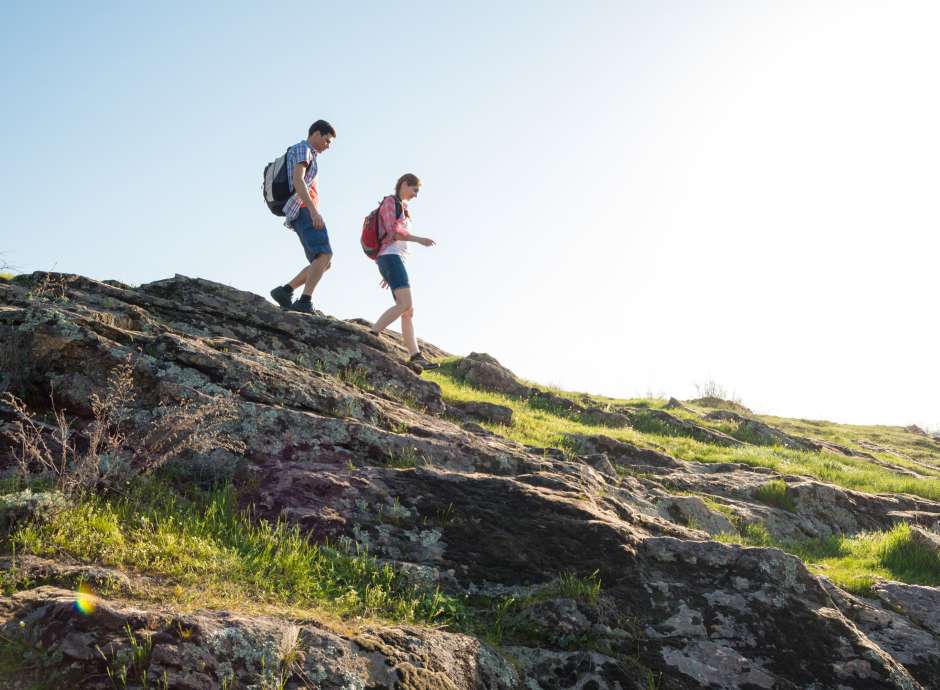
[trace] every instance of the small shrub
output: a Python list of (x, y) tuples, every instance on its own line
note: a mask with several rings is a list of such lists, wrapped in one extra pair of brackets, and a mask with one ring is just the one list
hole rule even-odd
[(737, 404), (741, 403), (740, 398), (735, 394), (730, 392), (723, 386), (709, 376), (702, 384), (694, 383), (697, 393), (697, 398), (715, 398), (720, 400)]
[(42, 274), (38, 281), (32, 282), (32, 287), (27, 294), (27, 299), (46, 301), (66, 301), (69, 283), (76, 278), (65, 274), (49, 272)]
[(50, 395), (52, 423), (48, 424), (37, 418), (21, 400), (11, 393), (4, 393), (3, 400), (11, 409), (15, 418), (5, 433), (12, 443), (11, 453), (24, 479), (39, 475), (52, 477), (56, 488), (64, 494), (71, 495), (109, 484), (114, 476), (149, 474), (185, 452), (206, 453), (217, 448), (241, 453), (245, 445), (225, 432), (225, 425), (237, 418), (237, 405), (231, 397), (217, 396), (195, 402), (183, 401), (168, 407), (161, 404), (150, 427), (131, 436), (126, 428), (131, 404), (134, 398), (133, 364), (129, 358), (110, 371), (106, 390), (103, 395), (93, 394), (90, 399), (93, 420), (80, 432), (74, 428), (75, 420), (70, 419)]

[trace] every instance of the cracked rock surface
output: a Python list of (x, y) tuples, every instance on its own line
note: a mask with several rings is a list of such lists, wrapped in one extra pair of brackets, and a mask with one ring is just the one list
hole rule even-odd
[[(573, 435), (571, 454), (526, 447), (465, 422), (463, 417), (512, 423), (510, 408), (464, 405), (452, 414), (437, 385), (413, 374), (397, 337), (373, 338), (361, 322), (283, 312), (260, 297), (209, 281), (178, 276), (136, 288), (63, 275), (61, 293), (51, 299), (34, 296), (40, 274), (0, 283), (1, 389), (15, 391), (41, 410), (52, 393), (81, 422), (91, 419), (90, 397), (106, 388), (110, 371), (130, 356), (136, 389), (128, 423), (145, 428), (163, 406), (220, 394), (233, 397), (238, 413), (228, 430), (244, 444), (243, 452), (217, 451), (189, 461), (242, 483), (261, 518), (287, 520), (315, 540), (349, 540), (429, 585), (458, 596), (511, 596), (530, 602), (515, 624), (521, 632), (497, 644), (461, 632), (411, 626), (374, 626), (347, 632), (314, 622), (213, 610), (186, 614), (135, 602), (125, 593), (100, 600), (94, 616), (75, 611), (74, 581), (108, 579), (122, 593), (148, 574), (111, 572), (91, 564), (20, 561), (34, 584), (0, 599), (0, 634), (10, 637), (26, 627), (51, 655), (70, 687), (111, 688), (105, 662), (129, 653), (127, 628), (151, 640), (150, 672), (174, 688), (221, 688), (224, 679), (238, 678), (241, 687), (261, 687), (266, 662), (288, 643), (297, 647), (300, 673), (286, 687), (363, 690), (392, 689), (594, 690), (724, 688), (940, 688), (940, 600), (937, 589), (887, 582), (875, 586), (873, 600), (854, 597), (810, 573), (800, 560), (777, 549), (740, 547), (709, 540), (737, 522), (761, 521), (779, 539), (848, 534), (912, 521), (931, 533), (940, 517), (940, 504), (910, 496), (863, 494), (810, 479), (742, 465), (683, 462), (663, 452), (599, 436)], [(538, 400), (613, 427), (652, 421), (729, 448), (745, 442), (662, 411), (601, 410), (533, 390), (488, 355), (472, 355), (458, 367), (476, 385)], [(597, 578), (604, 586), (594, 601), (543, 595), (563, 574)], [(14, 525), (46, 504), (24, 495), (0, 508), (0, 524)], [(758, 488), (775, 479), (785, 483), (795, 505), (791, 511), (757, 501)], [(408, 467), (388, 460), (403, 457), (418, 459)], [(10, 448), (3, 441), (0, 454), (9, 466)], [(446, 353), (425, 344), (431, 356)]]

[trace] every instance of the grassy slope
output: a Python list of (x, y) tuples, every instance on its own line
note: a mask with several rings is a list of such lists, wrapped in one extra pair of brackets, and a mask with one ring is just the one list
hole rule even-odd
[[(160, 584), (132, 593), (134, 597), (182, 608), (223, 608), (343, 621), (375, 618), (388, 621), (442, 624), (488, 636), (496, 634), (485, 620), (507, 603), (498, 601), (468, 602), (413, 587), (395, 572), (366, 554), (309, 543), (285, 525), (260, 524), (236, 510), (231, 486), (215, 492), (178, 492), (169, 482), (142, 483), (132, 500), (87, 498), (42, 524), (22, 525), (2, 545), (4, 552), (27, 553), (83, 563), (96, 563), (155, 577)], [(807, 475), (862, 491), (902, 491), (940, 500), (940, 481), (903, 478), (863, 459), (823, 453), (804, 453), (777, 447), (722, 448), (680, 436), (656, 434), (584, 424), (567, 412), (467, 387), (455, 377), (452, 362), (424, 375), (441, 386), (445, 400), (483, 400), (513, 407), (513, 426), (487, 425), (491, 431), (526, 444), (565, 449), (563, 433), (603, 434), (639, 445), (660, 449), (682, 459), (709, 462), (735, 462), (772, 467), (782, 472)], [(847, 588), (863, 592), (877, 576), (940, 586), (940, 564), (911, 546), (910, 534), (902, 527), (887, 533), (784, 546)], [(940, 453), (925, 439), (893, 427), (861, 427), (763, 417), (764, 421), (789, 432), (819, 438), (854, 447), (859, 439), (887, 446), (915, 461), (940, 467)], [(606, 409), (622, 405), (662, 408), (665, 400), (621, 400), (556, 391), (558, 395)], [(774, 545), (761, 525), (752, 525), (722, 540), (753, 545)], [(7, 593), (24, 584), (8, 571), (0, 584)], [(900, 466), (904, 462), (891, 453), (875, 453), (879, 458)], [(696, 414), (674, 409), (671, 413), (704, 423)], [(0, 486), (0, 494), (9, 494), (23, 487)], [(785, 489), (779, 497), (768, 496), (768, 500), (786, 501)], [(708, 425), (721, 430), (721, 422)]]
[[(582, 423), (575, 415), (534, 405), (527, 401), (474, 388), (461, 382), (450, 359), (439, 369), (423, 376), (440, 384), (445, 401), (484, 401), (512, 407), (514, 414), (513, 426), (482, 424), (490, 431), (528, 445), (565, 449), (564, 433), (600, 434), (666, 452), (682, 460), (705, 462), (732, 462), (772, 468), (784, 474), (805, 475), (850, 489), (873, 493), (906, 493), (940, 501), (940, 444), (897, 427), (843, 425), (826, 422), (759, 416), (754, 417), (787, 433), (831, 442), (869, 453), (884, 462), (913, 470), (930, 478), (904, 477), (865, 458), (826, 453), (799, 452), (778, 446), (749, 446), (730, 448), (704, 443), (682, 436), (638, 432), (631, 428), (618, 429)], [(940, 559), (918, 545), (905, 524), (887, 532), (793, 544), (774, 543), (761, 525), (751, 526), (737, 534), (726, 535), (722, 541), (758, 546), (779, 546), (802, 558), (816, 572), (825, 574), (850, 591), (864, 593), (877, 578), (889, 578), (911, 583), (940, 586)], [(556, 394), (587, 406), (614, 409), (619, 405), (662, 409), (666, 401), (658, 399), (623, 400), (552, 390)], [(726, 422), (704, 420), (701, 416), (710, 409), (688, 404), (690, 411), (669, 410), (674, 415), (720, 431), (732, 431)], [(889, 448), (894, 452), (870, 450), (859, 445), (861, 441)], [(786, 508), (785, 489), (778, 498), (766, 497)]]
[[(185, 497), (167, 480), (140, 479), (128, 497), (105, 500), (92, 495), (71, 503), (70, 507), (51, 514), (44, 522), (21, 524), (4, 543), (6, 552), (108, 566), (131, 573), (153, 576), (159, 584), (133, 592), (134, 597), (170, 603), (179, 609), (208, 608), (290, 613), (293, 617), (304, 617), (305, 611), (345, 618), (373, 618), (426, 624), (451, 622), (462, 614), (459, 601), (411, 585), (391, 568), (365, 553), (338, 546), (310, 544), (295, 528), (252, 519), (251, 515), (237, 510), (233, 487), (210, 491), (188, 489)], [(6, 571), (0, 584), (6, 594), (16, 590), (22, 584), (16, 572)]]

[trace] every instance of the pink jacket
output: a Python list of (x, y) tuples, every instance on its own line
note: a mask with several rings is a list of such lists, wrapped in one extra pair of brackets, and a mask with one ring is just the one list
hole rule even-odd
[(397, 239), (396, 235), (406, 236), (410, 235), (407, 225), (407, 204), (402, 201), (402, 215), (400, 218), (396, 217), (396, 209), (395, 196), (391, 195), (384, 198), (379, 209), (380, 234), (383, 232), (379, 254)]

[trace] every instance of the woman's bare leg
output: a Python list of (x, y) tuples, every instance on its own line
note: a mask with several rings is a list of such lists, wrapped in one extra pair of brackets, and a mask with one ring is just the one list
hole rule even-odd
[(405, 347), (408, 349), (410, 355), (414, 355), (418, 353), (419, 349), (417, 344), (413, 321), (414, 310), (412, 306), (402, 314), (401, 321), (402, 335)]
[(396, 302), (396, 304), (385, 311), (373, 325), (372, 330), (377, 333), (380, 333), (405, 312), (412, 308), (412, 301), (410, 288), (400, 288), (393, 291)]

